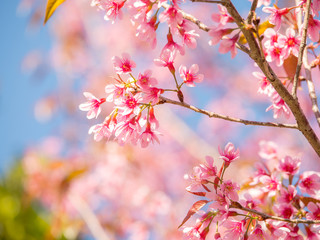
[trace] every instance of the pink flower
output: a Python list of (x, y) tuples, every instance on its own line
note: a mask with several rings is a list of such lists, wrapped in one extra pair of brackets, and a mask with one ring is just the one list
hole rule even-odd
[(169, 49), (165, 49), (164, 52), (163, 50), (160, 56), (160, 59), (155, 59), (154, 61), (156, 65), (164, 67), (168, 67), (171, 73), (174, 73), (175, 71), (175, 69), (173, 65), (176, 54), (176, 51), (170, 51)]
[(307, 207), (309, 211), (306, 216), (308, 220), (320, 220), (320, 209), (319, 205), (314, 203), (315, 202), (309, 202), (307, 206)]
[(297, 211), (291, 204), (287, 204), (283, 203), (285, 204), (279, 204), (274, 206), (274, 209), (275, 213), (284, 218), (286, 218), (290, 219), (292, 215), (294, 215)]
[(288, 28), (286, 31), (286, 36), (279, 38), (279, 44), (285, 47), (284, 48), (283, 50), (284, 52), (284, 58), (290, 57), (289, 56), (291, 52), (294, 56), (298, 57), (299, 52), (299, 48), (301, 40), (301, 37), (299, 36), (295, 37), (295, 32), (292, 28)]
[(257, 224), (255, 228), (251, 233), (252, 234), (249, 234), (248, 240), (267, 240), (271, 239), (269, 235), (263, 230), (260, 224)]
[(277, 32), (272, 28), (268, 28), (264, 33), (264, 37), (268, 39), (264, 42), (264, 46), (267, 48), (276, 44), (277, 42), (278, 44), (278, 39), (280, 38), (284, 38), (284, 36)]
[(219, 23), (219, 25), (223, 26), (227, 24), (229, 22), (234, 22), (233, 18), (232, 17), (228, 15), (228, 13), (227, 9), (223, 6), (219, 4), (218, 3), (219, 13), (220, 14), (212, 14), (212, 20), (218, 23)]
[(137, 30), (136, 36), (140, 38), (141, 40), (146, 42), (150, 44), (153, 49), (156, 47), (157, 43), (157, 39), (156, 30), (158, 26), (158, 24), (156, 24), (156, 19), (152, 19), (148, 22), (143, 22), (137, 27), (136, 32)]
[(239, 185), (236, 183), (234, 183), (230, 180), (225, 180), (221, 185), (221, 191), (229, 198), (234, 201), (238, 201), (239, 199), (237, 191), (241, 190), (240, 189)]
[(125, 97), (122, 100), (122, 102), (119, 102), (117, 107), (122, 110), (122, 115), (129, 115), (133, 113), (138, 116), (141, 110), (140, 107), (140, 102), (142, 102), (142, 97), (140, 93), (137, 94), (133, 96), (132, 93), (127, 93)]
[(278, 159), (277, 146), (274, 142), (270, 141), (260, 141), (259, 144), (260, 148), (259, 155), (260, 157), (267, 160)]
[(307, 32), (309, 37), (313, 42), (317, 42), (319, 39), (320, 25), (320, 21), (316, 19), (315, 19), (311, 16), (310, 15), (309, 21), (308, 28)]
[(109, 102), (111, 102), (115, 101), (115, 103), (117, 102), (121, 102), (123, 97), (124, 97), (126, 90), (126, 88), (124, 84), (110, 84), (105, 87), (105, 91), (108, 95), (109, 92), (109, 94), (106, 100)]
[(139, 140), (142, 148), (146, 148), (150, 143), (154, 143), (154, 141), (158, 142), (159, 145), (160, 143), (160, 142), (157, 136), (157, 135), (161, 134), (159, 132), (152, 130), (151, 131), (151, 127), (150, 123), (147, 123), (147, 126), (145, 130), (140, 136)]
[(152, 72), (150, 71), (152, 70), (147, 70), (142, 74), (143, 73), (139, 73), (137, 81), (137, 85), (143, 89), (146, 89), (151, 87), (152, 86), (157, 85), (157, 81), (156, 78), (151, 77)]
[(177, 7), (171, 5), (171, 6), (159, 15), (159, 21), (161, 22), (165, 22), (166, 20), (172, 32), (175, 33), (177, 30), (177, 26), (181, 24), (183, 20), (183, 16), (182, 14)]
[(222, 39), (221, 44), (220, 42), (219, 52), (224, 54), (230, 51), (231, 53), (231, 58), (234, 58), (236, 56), (237, 52), (236, 44), (239, 38), (239, 34), (237, 34), (231, 38), (226, 38)]
[(168, 41), (166, 45), (164, 47), (162, 51), (167, 50), (165, 49), (169, 49), (171, 51), (179, 51), (181, 55), (184, 55), (185, 53), (184, 47), (178, 44), (174, 41), (171, 33), (169, 32), (167, 35), (167, 41)]
[(272, 101), (273, 101), (272, 105), (267, 108), (266, 111), (273, 109), (274, 111), (273, 117), (276, 119), (277, 118), (281, 115), (283, 115), (287, 118), (291, 117), (290, 116), (290, 111), (288, 107), (284, 101), (279, 94), (275, 91), (274, 90), (272, 97)]
[(113, 61), (114, 68), (117, 74), (128, 73), (129, 73), (133, 70), (131, 69), (137, 66), (136, 65), (135, 62), (130, 59), (130, 55), (126, 53), (123, 53), (122, 56), (122, 58), (116, 56), (112, 57), (112, 61)]
[(131, 143), (135, 145), (137, 142), (139, 137), (139, 133), (141, 129), (138, 123), (137, 117), (131, 117), (128, 115), (126, 116), (125, 116), (121, 119), (119, 119), (119, 121), (115, 129), (115, 133), (114, 134), (119, 143), (120, 144), (124, 144), (127, 142), (131, 141)]
[(252, 209), (259, 210), (258, 207), (258, 206), (260, 203), (261, 202), (257, 199), (254, 199), (250, 194), (246, 192), (244, 195), (244, 198), (246, 199), (241, 199), (240, 202), (241, 205), (248, 208)]
[(215, 165), (214, 164), (214, 159), (211, 157), (210, 156), (206, 156), (206, 162), (205, 164), (201, 164), (199, 165), (201, 173), (200, 175), (200, 179), (203, 180), (208, 180), (212, 177), (215, 177), (217, 173), (217, 169)]
[(191, 30), (187, 32), (185, 32), (182, 34), (183, 40), (182, 40), (184, 45), (187, 45), (189, 48), (194, 49), (198, 46), (197, 45), (196, 38), (199, 37), (199, 34), (195, 33), (195, 30)]
[(320, 189), (320, 175), (318, 172), (310, 171), (306, 171), (308, 172), (304, 172), (300, 177), (300, 179), (299, 186), (302, 193), (306, 193), (310, 195), (316, 195), (316, 194)]
[(280, 188), (280, 193), (278, 198), (278, 202), (282, 204), (282, 203), (286, 203), (288, 204), (292, 202), (297, 193), (297, 188), (289, 184), (288, 189), (286, 189), (283, 187)]
[(228, 165), (232, 162), (238, 159), (240, 155), (240, 153), (239, 149), (235, 150), (235, 148), (233, 144), (229, 142), (225, 147), (224, 151), (221, 150), (219, 145), (218, 149), (220, 156), (220, 158), (224, 160), (226, 164), (227, 165)]
[(182, 79), (183, 79), (187, 86), (192, 87), (196, 86), (195, 85), (194, 82), (200, 83), (199, 82), (203, 81), (203, 74), (197, 74), (197, 73), (199, 70), (199, 68), (197, 64), (193, 64), (188, 70), (187, 67), (183, 65), (182, 64), (179, 68), (179, 72)]
[(104, 19), (107, 20), (112, 20), (113, 24), (117, 16), (120, 20), (122, 18), (122, 14), (121, 9), (124, 5), (125, 1), (121, 0), (93, 0), (91, 4), (91, 6), (97, 6), (101, 9), (105, 11), (105, 15)]
[(270, 45), (268, 48), (267, 47), (265, 52), (266, 54), (266, 60), (269, 62), (275, 62), (277, 66), (282, 66), (285, 58), (286, 56), (286, 52), (283, 47), (282, 48), (279, 44), (275, 43), (274, 45)]
[(268, 80), (267, 79), (267, 78), (263, 73), (259, 72), (253, 72), (253, 74), (258, 80), (259, 78), (259, 82), (260, 86), (258, 90), (258, 93), (269, 95), (271, 92), (273, 87), (272, 86)]
[(157, 104), (159, 101), (160, 94), (162, 94), (164, 92), (163, 89), (160, 89), (155, 87), (151, 87), (149, 88), (148, 88), (143, 91), (144, 95), (143, 97), (143, 101), (147, 103), (151, 103), (153, 105)]
[(218, 191), (217, 194), (214, 190), (213, 192), (210, 192), (206, 193), (206, 197), (211, 200), (213, 200), (212, 205), (211, 203), (210, 208), (216, 209), (220, 211), (224, 211), (228, 212), (230, 203), (231, 203), (230, 199), (225, 196), (222, 192)]
[(225, 235), (223, 239), (226, 240), (230, 240), (241, 239), (241, 237), (244, 233), (246, 229), (244, 227), (244, 222), (242, 221), (238, 221), (231, 219), (227, 219), (223, 224), (224, 227), (226, 228)]
[(274, 196), (275, 196), (277, 192), (280, 188), (280, 184), (278, 180), (273, 175), (269, 176), (268, 176), (264, 175), (266, 176), (261, 176), (259, 180), (263, 185), (264, 186), (260, 189), (263, 191), (269, 194), (267, 195), (271, 197)]
[(289, 156), (284, 157), (286, 158), (281, 159), (278, 169), (283, 172), (287, 174), (292, 176), (298, 172), (301, 162), (301, 160), (297, 158), (292, 158)]
[(280, 28), (281, 24), (281, 18), (288, 13), (289, 13), (290, 9), (287, 8), (279, 9), (275, 7), (265, 7), (261, 10), (267, 13), (271, 13), (271, 15), (269, 17), (269, 22), (274, 25), (275, 25), (275, 29), (277, 32)]
[(151, 128), (152, 129), (158, 129), (159, 127), (159, 123), (154, 114), (154, 108), (152, 107), (150, 107), (149, 112), (149, 120)]
[(112, 135), (116, 125), (116, 119), (109, 116), (108, 116), (102, 124), (98, 124), (93, 126), (89, 129), (89, 134), (95, 133), (94, 134), (94, 139), (95, 141), (99, 141), (104, 137), (108, 138), (106, 139), (108, 140), (111, 136)]
[(87, 116), (88, 119), (97, 118), (101, 111), (100, 105), (106, 101), (106, 99), (104, 98), (99, 99), (97, 98), (92, 94), (88, 92), (83, 92), (84, 96), (86, 97), (88, 101), (79, 105), (79, 109), (82, 111), (88, 111)]
[(215, 45), (219, 43), (219, 42), (224, 36), (229, 34), (232, 33), (233, 29), (229, 28), (230, 29), (221, 29), (218, 27), (216, 28), (214, 28), (210, 29), (209, 34), (212, 38), (209, 42), (209, 45)]

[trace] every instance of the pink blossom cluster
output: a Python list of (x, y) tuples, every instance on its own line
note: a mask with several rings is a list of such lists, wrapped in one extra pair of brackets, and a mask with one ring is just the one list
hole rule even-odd
[[(298, 175), (301, 162), (300, 158), (288, 156), (279, 156), (276, 146), (273, 142), (261, 142), (261, 149), (259, 154), (264, 160), (256, 164), (256, 169), (253, 176), (241, 186), (231, 180), (224, 179), (224, 174), (230, 163), (239, 158), (239, 152), (232, 143), (228, 143), (223, 151), (219, 149), (220, 157), (223, 161), (219, 172), (212, 157), (206, 157), (206, 163), (193, 168), (193, 173), (186, 178), (191, 179), (191, 184), (186, 191), (204, 198), (194, 203), (181, 225), (186, 239), (221, 239), (226, 240), (247, 239), (251, 240), (262, 239), (279, 239), (283, 240), (296, 239), (310, 239), (315, 240), (320, 238), (320, 224), (308, 224), (306, 220), (320, 220), (320, 172), (308, 171)], [(193, 215), (197, 215), (194, 226), (183, 226)], [(306, 222), (299, 225), (294, 220), (303, 220)], [(210, 231), (215, 233), (210, 236)], [(206, 211), (202, 210), (205, 206)]]
[[(160, 133), (157, 131), (159, 127), (159, 123), (155, 115), (154, 110), (155, 105), (159, 104), (161, 95), (166, 91), (157, 87), (158, 81), (152, 75), (151, 70), (147, 70), (143, 73), (139, 73), (136, 79), (132, 74), (132, 69), (136, 67), (136, 63), (131, 58), (129, 54), (125, 53), (121, 57), (115, 56), (112, 59), (115, 71), (118, 77), (114, 79), (118, 82), (114, 84), (110, 84), (105, 87), (106, 98), (97, 99), (92, 93), (85, 92), (84, 95), (87, 99), (87, 102), (80, 104), (79, 109), (83, 111), (88, 111), (87, 119), (97, 118), (101, 111), (101, 104), (111, 101), (114, 105), (114, 110), (105, 118), (103, 122), (92, 126), (89, 130), (89, 134), (93, 134), (96, 141), (100, 141), (103, 138), (109, 139), (112, 138), (122, 144), (129, 142), (134, 144), (140, 143), (141, 147), (147, 147), (150, 143), (159, 142), (159, 137)], [(177, 84), (177, 89), (167, 91), (174, 91), (182, 94), (180, 88), (185, 84), (191, 87), (195, 86), (194, 82), (200, 82), (204, 79), (202, 74), (198, 74), (199, 68), (197, 64), (194, 64), (189, 68), (183, 65), (180, 66), (179, 71), (180, 75), (183, 80), (182, 84), (178, 84), (175, 74), (174, 60), (176, 52), (167, 49), (161, 54), (160, 59), (155, 59), (155, 62), (158, 66), (167, 67), (174, 77)]]

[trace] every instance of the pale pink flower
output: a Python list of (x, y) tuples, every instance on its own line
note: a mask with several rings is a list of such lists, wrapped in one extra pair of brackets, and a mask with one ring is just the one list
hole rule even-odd
[(126, 88), (124, 84), (110, 84), (105, 87), (105, 91), (108, 95), (109, 94), (106, 100), (109, 102), (121, 102), (123, 97), (124, 97), (126, 90)]
[(156, 47), (157, 43), (157, 38), (156, 30), (158, 25), (156, 24), (156, 20), (152, 19), (148, 22), (143, 22), (137, 27), (136, 32), (136, 36), (140, 38), (141, 40), (146, 42), (150, 44), (153, 49)]
[(275, 45), (270, 45), (265, 51), (266, 56), (266, 60), (269, 62), (275, 62), (277, 66), (282, 66), (285, 58), (286, 56), (286, 52), (283, 47), (278, 44), (273, 44)]
[(113, 133), (114, 130), (116, 125), (116, 119), (109, 116), (108, 116), (102, 124), (98, 124), (93, 126), (89, 129), (89, 134), (94, 134), (94, 139), (95, 141), (99, 141), (104, 137), (106, 137), (108, 141), (109, 139)]
[(200, 164), (199, 166), (201, 171), (200, 178), (203, 180), (208, 180), (212, 177), (215, 177), (217, 173), (217, 169), (215, 165), (214, 164), (214, 159), (212, 157), (208, 156), (206, 156), (205, 161), (206, 159), (206, 163), (204, 164)]
[(316, 19), (315, 19), (311, 16), (310, 15), (309, 21), (308, 28), (307, 32), (309, 37), (313, 42), (317, 42), (319, 39), (320, 25), (320, 21)]
[(159, 21), (162, 22), (167, 22), (172, 32), (175, 33), (177, 30), (177, 26), (181, 24), (183, 20), (183, 16), (182, 14), (177, 7), (171, 5), (171, 6), (159, 15)]
[(142, 96), (143, 102), (150, 103), (153, 105), (157, 104), (159, 102), (160, 94), (164, 93), (163, 92), (163, 89), (161, 89), (154, 87), (149, 87), (151, 88), (144, 89), (143, 94), (144, 92), (143, 98)]
[(149, 112), (149, 122), (152, 130), (153, 129), (158, 129), (159, 127), (159, 123), (154, 114), (154, 108), (152, 107), (150, 107)]
[(260, 224), (257, 224), (255, 228), (249, 235), (248, 240), (271, 240), (271, 239), (270, 235), (263, 230)]
[(317, 230), (313, 231), (313, 229), (315, 225), (312, 225), (311, 228), (306, 226), (305, 228), (307, 235), (307, 239), (310, 240), (319, 240), (320, 238), (320, 232)]
[(289, 219), (298, 211), (290, 204), (282, 203), (284, 204), (278, 204), (274, 205), (274, 206), (273, 210), (274, 208), (275, 213), (281, 217)]
[(223, 225), (226, 229), (224, 238), (222, 239), (226, 240), (230, 240), (241, 239), (242, 236), (246, 230), (246, 228), (244, 228), (244, 222), (231, 219), (227, 219), (223, 224)]
[(79, 105), (79, 109), (82, 111), (88, 111), (87, 116), (88, 119), (97, 118), (101, 111), (100, 105), (106, 101), (106, 99), (104, 98), (99, 99), (97, 98), (92, 94), (88, 92), (83, 92), (84, 96), (87, 98), (87, 102), (83, 103)]
[(284, 46), (285, 56), (286, 59), (290, 54), (291, 52), (294, 56), (298, 57), (299, 52), (299, 48), (301, 41), (301, 36), (294, 36), (296, 35), (295, 31), (291, 28), (288, 28), (286, 31), (286, 36), (279, 38), (279, 44)]
[(183, 44), (188, 46), (189, 48), (194, 49), (197, 47), (196, 37), (197, 39), (199, 36), (200, 35), (196, 33), (195, 30), (191, 30), (187, 32), (185, 30), (183, 34), (182, 33), (182, 38)]
[(279, 94), (275, 91), (274, 90), (272, 97), (272, 101), (273, 101), (272, 105), (267, 108), (266, 111), (273, 109), (274, 111), (273, 117), (276, 119), (280, 116), (283, 115), (287, 118), (291, 117), (290, 116), (290, 112), (289, 108)]
[(240, 150), (238, 149), (236, 150), (233, 144), (229, 142), (225, 147), (223, 152), (220, 148), (220, 146), (219, 145), (218, 149), (220, 156), (220, 158), (224, 160), (226, 164), (227, 165), (228, 165), (232, 162), (238, 159), (240, 155)]
[(309, 202), (307, 206), (307, 207), (309, 211), (307, 213), (306, 218), (309, 220), (320, 220), (320, 208), (319, 204), (315, 204), (314, 202)]
[(209, 34), (212, 38), (209, 42), (209, 45), (215, 45), (219, 43), (219, 42), (224, 36), (229, 34), (232, 33), (233, 29), (229, 28), (230, 29), (222, 29), (218, 27), (216, 28), (214, 28), (210, 29)]
[(213, 192), (210, 192), (206, 193), (206, 197), (211, 200), (213, 200), (213, 201), (209, 207), (215, 209), (228, 212), (229, 208), (229, 207), (231, 203), (230, 199), (225, 196), (222, 192), (218, 191), (217, 194), (214, 190)]
[(259, 143), (260, 149), (259, 153), (258, 153), (261, 158), (268, 160), (278, 159), (278, 153), (277, 146), (274, 142), (270, 141), (260, 141)]
[(267, 39), (264, 43), (264, 45), (267, 49), (268, 48), (271, 46), (276, 45), (274, 44), (278, 43), (279, 38), (283, 38), (285, 37), (281, 34), (277, 32), (272, 28), (270, 28), (266, 29), (266, 30), (263, 35), (265, 35), (263, 36)]
[(169, 49), (165, 49), (164, 52), (163, 50), (160, 56), (160, 59), (155, 59), (154, 61), (156, 65), (164, 67), (168, 67), (168, 68), (172, 74), (173, 73), (175, 72), (175, 69), (173, 65), (176, 54), (176, 51), (170, 51)]
[(202, 75), (204, 74), (197, 74), (199, 70), (199, 68), (197, 64), (193, 64), (188, 70), (187, 67), (183, 65), (182, 64), (179, 68), (179, 72), (182, 79), (183, 79), (187, 86), (192, 87), (196, 86), (195, 85), (194, 82), (200, 83), (199, 82), (203, 81), (204, 76)]
[(126, 95), (122, 100), (122, 102), (117, 103), (118, 105), (118, 109), (122, 110), (121, 114), (124, 115), (129, 115), (133, 113), (138, 116), (141, 110), (140, 108), (140, 104), (142, 101), (142, 95), (139, 93), (135, 95), (131, 95), (133, 94), (129, 92)]
[(115, 129), (115, 133), (114, 134), (116, 138), (121, 145), (131, 141), (131, 143), (135, 145), (137, 142), (139, 137), (139, 133), (141, 129), (138, 123), (136, 115), (135, 117), (131, 117), (128, 115), (126, 116), (125, 116), (121, 119), (119, 119), (118, 123)]
[(112, 23), (115, 23), (114, 22), (117, 17), (120, 19), (122, 18), (122, 13), (121, 9), (124, 5), (125, 1), (121, 0), (93, 0), (91, 4), (91, 6), (97, 6), (101, 9), (105, 11), (105, 14), (104, 19), (107, 20), (112, 20)]
[(266, 221), (267, 225), (268, 223), (268, 228), (269, 230), (272, 234), (272, 238), (270, 239), (285, 239), (285, 238), (291, 230), (289, 224), (281, 221), (269, 220), (268, 218)]
[(280, 169), (278, 170), (292, 176), (298, 172), (301, 162), (302, 161), (298, 158), (292, 158), (289, 156), (285, 156), (285, 157), (281, 159), (278, 169)]
[(130, 55), (126, 53), (123, 53), (121, 58), (117, 56), (112, 57), (112, 61), (114, 66), (114, 68), (117, 74), (128, 73), (129, 73), (133, 70), (131, 69), (137, 66), (136, 65), (135, 62), (130, 59)]
[(273, 87), (272, 86), (268, 80), (267, 79), (267, 78), (263, 73), (259, 72), (254, 72), (252, 73), (259, 81), (260, 86), (258, 90), (258, 93), (269, 95), (272, 90)]
[(221, 191), (229, 198), (233, 201), (238, 201), (239, 199), (237, 191), (241, 190), (240, 189), (239, 185), (237, 183), (233, 183), (231, 180), (227, 180), (223, 182), (220, 187), (221, 187)]
[(277, 32), (280, 28), (281, 24), (281, 18), (288, 13), (289, 13), (290, 9), (287, 8), (279, 9), (275, 7), (265, 7), (261, 10), (267, 13), (271, 13), (271, 15), (269, 17), (269, 22), (274, 25), (275, 25), (275, 29)]
[(166, 45), (164, 47), (162, 51), (166, 50), (167, 49), (171, 51), (179, 51), (181, 55), (184, 55), (185, 53), (184, 47), (178, 44), (174, 41), (171, 33), (169, 32), (167, 35), (167, 41), (168, 41)]
[(239, 34), (237, 34), (231, 38), (223, 38), (220, 44), (219, 48), (219, 52), (224, 54), (230, 51), (231, 53), (231, 58), (234, 58), (236, 56), (237, 52), (236, 44), (239, 38)]
[(157, 136), (157, 135), (161, 134), (160, 133), (156, 131), (151, 129), (151, 125), (148, 122), (145, 130), (140, 136), (139, 140), (142, 148), (146, 148), (150, 143), (158, 142), (159, 145), (160, 143), (160, 142)]
[(310, 171), (306, 171), (308, 172), (304, 172), (300, 177), (300, 179), (299, 186), (302, 193), (306, 193), (310, 195), (316, 195), (316, 194), (320, 189), (320, 175), (318, 172)]
[(266, 176), (261, 176), (259, 179), (263, 186), (261, 189), (263, 191), (269, 194), (267, 195), (271, 197), (276, 195), (277, 191), (279, 191), (280, 187), (280, 183), (279, 182), (274, 175), (268, 176), (264, 175)]
[(283, 187), (280, 188), (280, 193), (278, 198), (278, 202), (282, 204), (282, 203), (286, 203), (288, 204), (292, 202), (297, 193), (297, 190), (295, 186), (289, 185), (287, 189), (286, 189)]
[(146, 89), (151, 87), (157, 85), (157, 81), (156, 78), (151, 77), (152, 72), (151, 70), (147, 70), (142, 74), (143, 73), (139, 73), (137, 81), (137, 85), (143, 89)]
[(212, 20), (218, 23), (219, 23), (219, 25), (223, 26), (227, 24), (228, 22), (231, 23), (229, 22), (234, 22), (233, 18), (230, 16), (229, 15), (227, 9), (223, 6), (219, 4), (218, 3), (219, 13), (217, 14), (212, 14)]
[(258, 207), (261, 202), (259, 201), (261, 200), (255, 199), (247, 192), (243, 195), (244, 199), (242, 199), (239, 201), (242, 206), (252, 209), (259, 210)]

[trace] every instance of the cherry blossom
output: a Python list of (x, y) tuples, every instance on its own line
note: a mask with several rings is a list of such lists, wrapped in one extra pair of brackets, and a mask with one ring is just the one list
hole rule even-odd
[(316, 193), (320, 190), (320, 174), (316, 172), (312, 171), (306, 171), (301, 175), (301, 179), (299, 183), (299, 186), (302, 192), (305, 193), (312, 195), (312, 196), (317, 194)]
[(220, 158), (224, 160), (227, 165), (228, 165), (232, 162), (238, 159), (240, 155), (240, 150), (238, 149), (236, 150), (233, 144), (229, 142), (225, 147), (223, 151), (219, 148), (221, 147), (218, 148), (220, 156)]
[(271, 13), (271, 15), (269, 17), (269, 21), (270, 23), (275, 25), (275, 29), (277, 32), (280, 28), (281, 24), (281, 20), (283, 16), (289, 13), (290, 9), (286, 8), (280, 9), (276, 7), (264, 7), (262, 10), (267, 13)]
[(183, 65), (182, 64), (179, 68), (179, 72), (182, 79), (183, 79), (187, 86), (192, 87), (196, 86), (195, 85), (194, 82), (198, 83), (203, 81), (204, 76), (202, 75), (204, 74), (197, 74), (199, 70), (199, 68), (197, 64), (193, 64), (188, 70), (187, 67)]
[(97, 98), (92, 94), (88, 92), (83, 92), (84, 96), (86, 97), (88, 101), (79, 105), (79, 109), (82, 111), (88, 111), (87, 116), (88, 119), (97, 118), (101, 111), (101, 109), (100, 105), (106, 101), (106, 99), (104, 98), (99, 99)]
[(115, 56), (112, 59), (112, 60), (116, 73), (121, 74), (125, 73), (129, 73), (133, 70), (131, 69), (136, 67), (136, 66), (135, 62), (130, 59), (130, 55), (126, 53), (123, 53), (122, 56), (122, 58)]

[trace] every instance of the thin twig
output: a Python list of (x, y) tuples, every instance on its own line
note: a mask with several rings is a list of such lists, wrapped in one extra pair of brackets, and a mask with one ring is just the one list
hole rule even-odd
[(258, 1), (259, 0), (253, 0), (250, 11), (247, 18), (247, 24), (251, 24), (252, 20), (254, 16)]
[(193, 2), (199, 2), (212, 3), (223, 4), (223, 2), (222, 1), (208, 0), (190, 0)]
[(311, 100), (312, 104), (312, 111), (313, 111), (316, 118), (317, 122), (320, 128), (320, 113), (318, 104), (317, 100), (317, 96), (315, 91), (315, 87), (313, 82), (312, 80), (311, 67), (308, 62), (307, 55), (307, 51), (305, 51), (303, 59), (304, 66), (305, 70), (307, 86), (308, 86), (309, 96)]
[(307, 32), (310, 14), (311, 0), (307, 0), (306, 7), (306, 11), (305, 13), (303, 26), (302, 39), (299, 49), (298, 61), (296, 71), (294, 78), (292, 92), (292, 96), (295, 98), (293, 99), (297, 99), (297, 90), (298, 82), (303, 62), (303, 57), (306, 45)]
[(263, 122), (247, 120), (231, 117), (219, 114), (202, 109), (196, 107), (188, 104), (184, 102), (181, 102), (170, 99), (164, 97), (160, 97), (160, 104), (164, 103), (168, 103), (181, 106), (192, 110), (199, 113), (204, 114), (212, 118), (214, 118), (223, 119), (228, 121), (241, 123), (245, 125), (267, 126), (271, 127), (288, 128), (294, 129), (298, 129), (297, 125), (268, 122)]
[(320, 224), (320, 220), (315, 220), (297, 219), (290, 219), (274, 216), (259, 212), (259, 211), (252, 209), (244, 207), (240, 204), (237, 202), (232, 202), (231, 206), (229, 207), (235, 208), (252, 213), (258, 215), (262, 218), (262, 220), (270, 219), (280, 221), (297, 224), (301, 223), (304, 224)]

